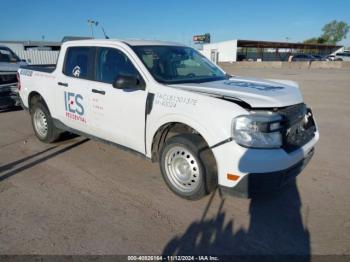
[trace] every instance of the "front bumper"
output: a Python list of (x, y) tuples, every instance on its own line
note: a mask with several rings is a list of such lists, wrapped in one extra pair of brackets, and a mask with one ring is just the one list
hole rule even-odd
[(7, 109), (13, 107), (15, 107), (20, 106), (20, 102), (19, 95), (17, 91), (16, 83), (14, 84), (4, 84), (0, 85), (0, 110)]
[(242, 197), (249, 198), (257, 194), (258, 193), (275, 191), (281, 188), (289, 183), (294, 178), (301, 173), (311, 159), (314, 153), (314, 147), (309, 152), (307, 156), (291, 167), (284, 170), (274, 172), (262, 173), (250, 173), (246, 175), (233, 187), (220, 186), (220, 190), (225, 194)]
[(311, 110), (308, 110), (308, 126), (303, 125), (304, 130), (300, 129), (300, 120), (289, 126), (288, 132), (284, 135), (286, 140), (283, 147), (276, 149), (263, 149), (245, 148), (239, 145), (234, 140), (226, 143), (212, 149), (215, 158), (217, 163), (218, 173), (218, 183), (222, 190), (234, 195), (249, 197), (254, 193), (258, 192), (274, 190), (280, 188), (292, 178), (298, 175), (307, 164), (313, 155), (315, 145), (319, 139), (319, 134), (317, 126), (312, 115)]

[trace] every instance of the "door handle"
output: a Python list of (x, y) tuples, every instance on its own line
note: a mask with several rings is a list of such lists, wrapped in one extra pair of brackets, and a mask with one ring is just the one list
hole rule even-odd
[(61, 86), (63, 86), (68, 87), (68, 83), (58, 82), (57, 84)]
[(93, 89), (92, 90), (93, 93), (97, 93), (103, 95), (105, 95), (105, 91), (101, 90)]

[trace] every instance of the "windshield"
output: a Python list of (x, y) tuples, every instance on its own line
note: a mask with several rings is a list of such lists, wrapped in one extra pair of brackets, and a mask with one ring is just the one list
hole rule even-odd
[(132, 46), (133, 49), (145, 65), (154, 78), (159, 82), (168, 84), (189, 83), (196, 83), (214, 81), (227, 79), (227, 75), (214, 65), (206, 58), (197, 51), (192, 48), (180, 46)]
[(5, 47), (0, 47), (0, 62), (9, 62), (7, 63), (14, 62), (19, 62), (20, 60), (11, 50)]

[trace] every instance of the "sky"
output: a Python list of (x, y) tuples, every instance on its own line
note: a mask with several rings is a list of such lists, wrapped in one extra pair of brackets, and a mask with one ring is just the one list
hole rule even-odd
[[(192, 45), (192, 35), (210, 33), (212, 42), (236, 39), (300, 42), (308, 38), (320, 36), (322, 27), (327, 23), (333, 20), (341, 20), (350, 24), (350, 0), (283, 0), (251, 0), (247, 1), (223, 0), (147, 0), (93, 0), (45, 0), (0, 0), (1, 13), (0, 18), (0, 40), (36, 40), (59, 41), (65, 36), (91, 36), (91, 30), (87, 22), (88, 19), (96, 20), (103, 26), (107, 34), (112, 38), (125, 39), (129, 38), (166, 40), (182, 42), (188, 45)], [(94, 28), (96, 38), (103, 38), (101, 27)], [(347, 38), (340, 43), (350, 47), (350, 32)]]

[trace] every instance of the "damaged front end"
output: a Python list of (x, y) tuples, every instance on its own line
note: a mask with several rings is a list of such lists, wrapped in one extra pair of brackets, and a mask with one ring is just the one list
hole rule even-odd
[(17, 85), (18, 80), (17, 79), (17, 75), (16, 77), (17, 72), (7, 71), (1, 71), (0, 74), (0, 110), (3, 110), (15, 107), (20, 106), (20, 102), (18, 94)]

